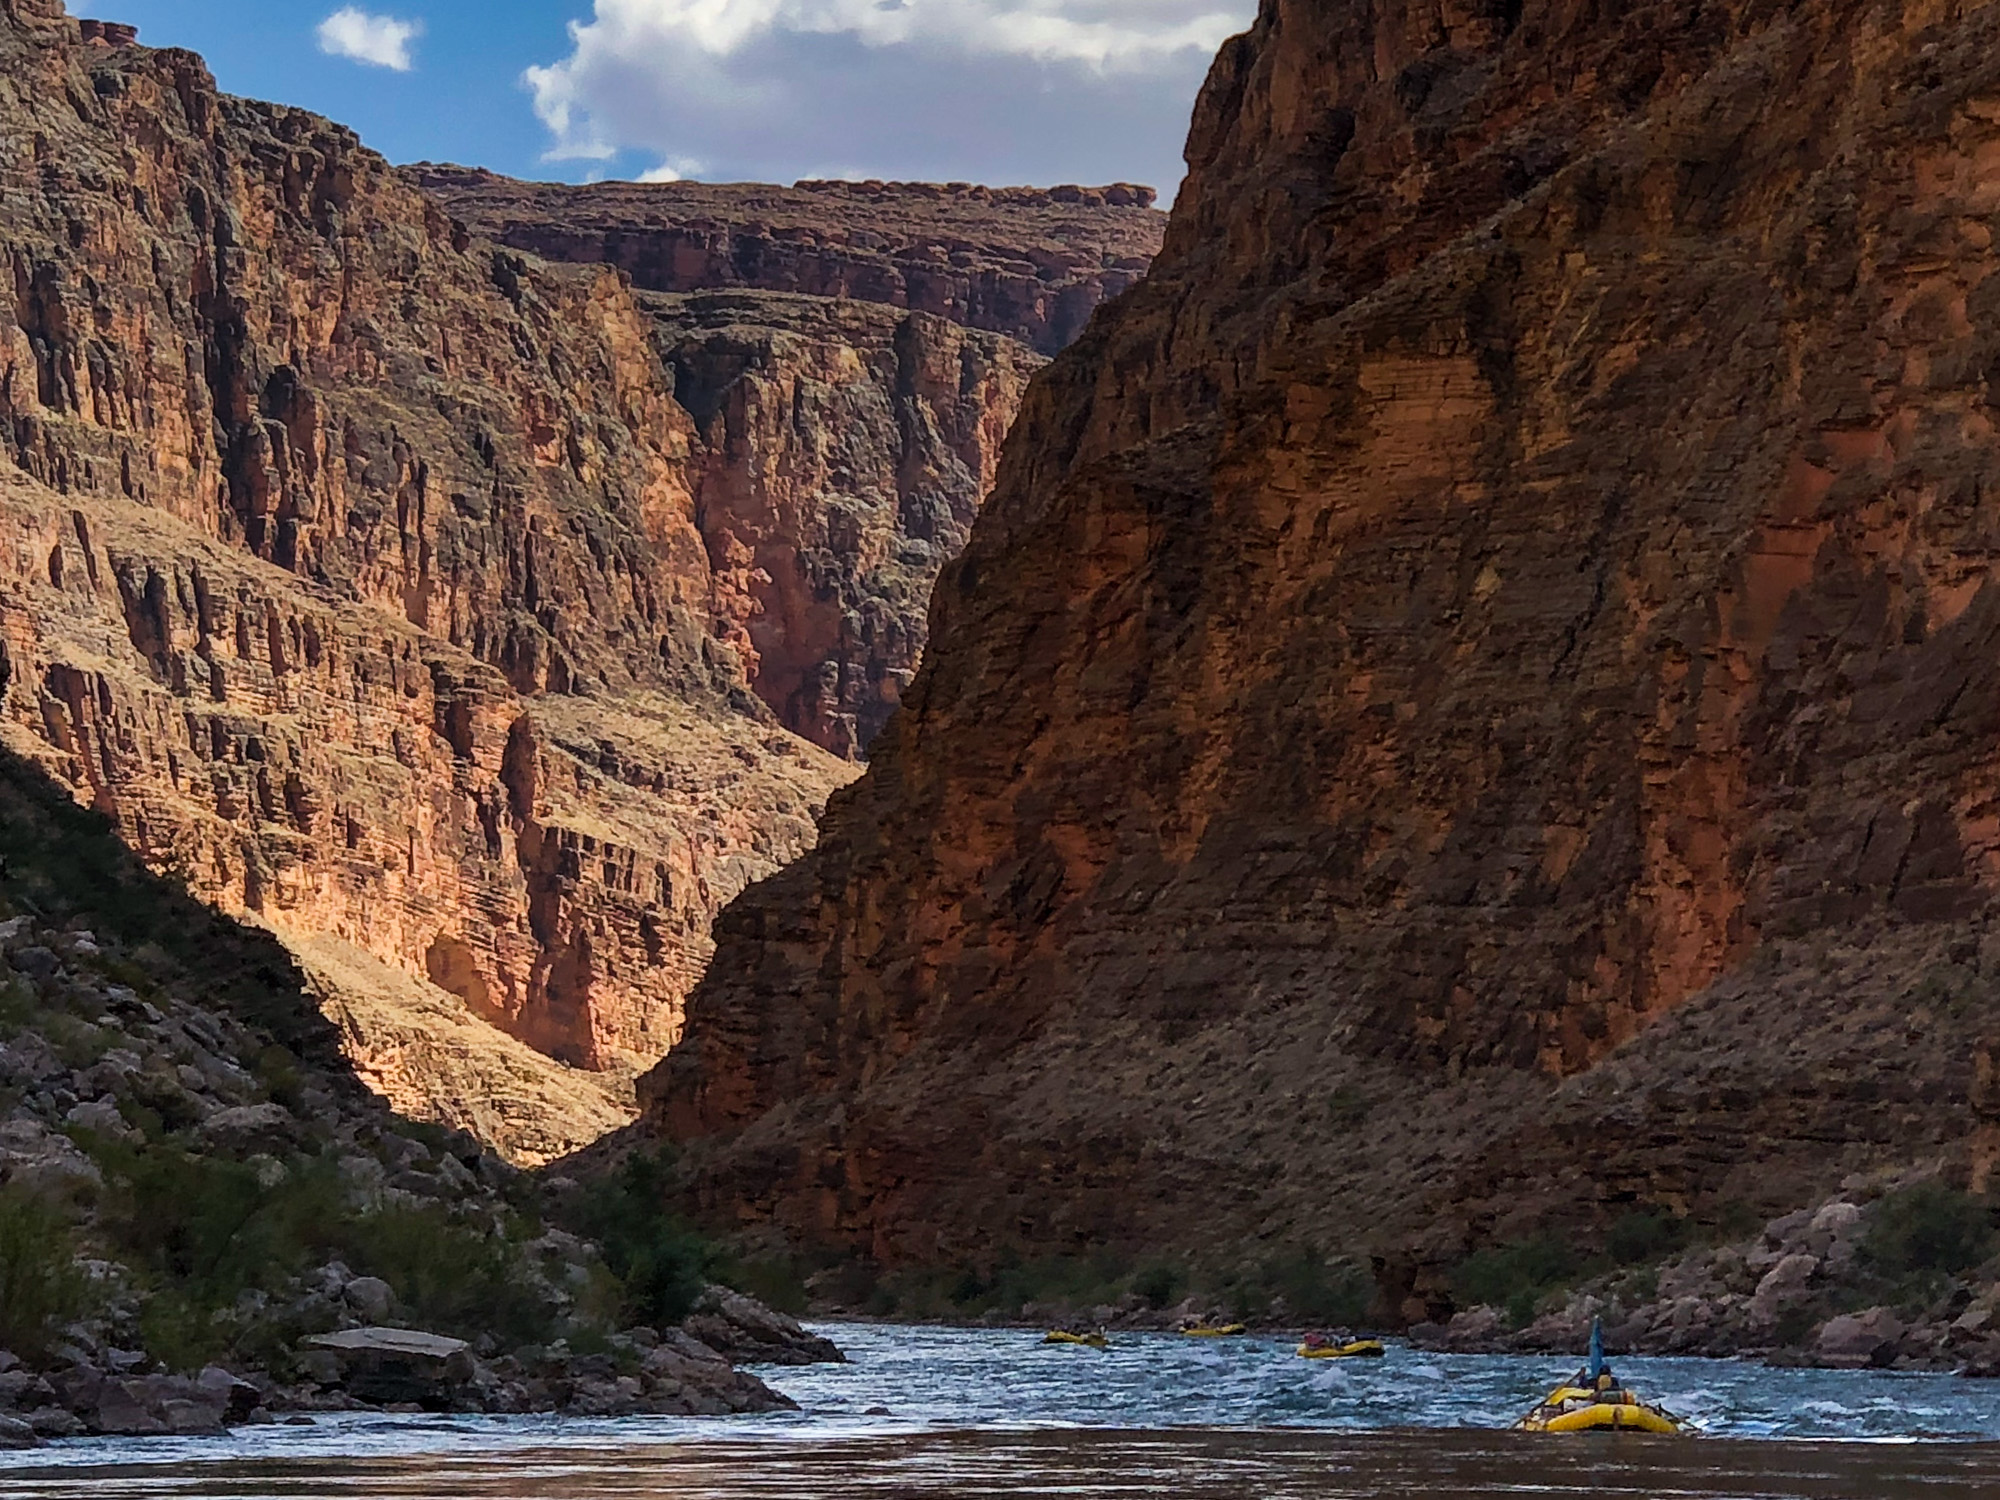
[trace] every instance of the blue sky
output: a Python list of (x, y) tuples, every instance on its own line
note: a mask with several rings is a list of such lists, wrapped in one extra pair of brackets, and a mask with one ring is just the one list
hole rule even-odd
[(1189, 106), (1217, 43), (1254, 14), (1255, 0), (354, 0), (71, 0), (73, 12), (138, 24), (145, 43), (201, 51), (226, 90), (305, 106), (345, 122), (391, 159), (458, 161), (521, 176), (583, 180), (597, 176), (789, 181), (802, 176), (878, 176), (1013, 183), (1144, 181), (1169, 193), (1177, 180)]

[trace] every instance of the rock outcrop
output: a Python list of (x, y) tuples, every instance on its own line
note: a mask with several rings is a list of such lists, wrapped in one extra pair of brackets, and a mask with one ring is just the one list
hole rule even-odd
[(695, 484), (698, 520), (714, 572), (719, 623), (757, 693), (792, 731), (843, 757), (859, 759), (898, 705), (924, 649), (930, 592), (941, 567), (961, 551), (996, 472), (1001, 446), (1041, 357), (1011, 338), (869, 303), (762, 293), (708, 293), (679, 297), (643, 293), (679, 401), (694, 417), (704, 445)]
[[(706, 450), (655, 348), (655, 326), (611, 268), (555, 268), (479, 242), (347, 131), (305, 112), (221, 96), (198, 58), (67, 19), (55, 0), (12, 0), (0, 14), (0, 102), (16, 183), (0, 205), (0, 242), (16, 291), (0, 315), (0, 433), (17, 472), (0, 485), (0, 635), (6, 650), (0, 736), (117, 819), (136, 849), (210, 899), (291, 935), (349, 943), (405, 977), (414, 1013), (445, 1002), (564, 1064), (629, 1070), (660, 1055), (677, 1032), (681, 997), (707, 961), (710, 917), (737, 889), (809, 845), (816, 811), (849, 769), (784, 731), (749, 691), (743, 663), (717, 630), (720, 587), (695, 515)], [(402, 1047), (358, 1028), (358, 1054)], [(545, 1146), (576, 1145), (566, 1125)]]
[(851, 1246), (886, 1262), (980, 1262), (1013, 1247), (1305, 1245), (1372, 1253), (1403, 1316), (1449, 1311), (1449, 1260), (1544, 1224), (1587, 1238), (1632, 1204), (1662, 1203), (1706, 1221), (1809, 1203), (1852, 1173), (1931, 1153), (1991, 1160), (1994, 848), (2000, 337), (1999, 8), (1872, 2), (1329, 6), (1268, 0), (1253, 31), (1222, 49), (1193, 120), (1187, 180), (1154, 271), (1036, 380), (966, 554), (940, 580), (927, 658), (858, 784), (833, 798), (817, 851), (733, 904), (679, 1049), (641, 1087), (651, 1127), (689, 1142), (693, 1194), (728, 1221)]

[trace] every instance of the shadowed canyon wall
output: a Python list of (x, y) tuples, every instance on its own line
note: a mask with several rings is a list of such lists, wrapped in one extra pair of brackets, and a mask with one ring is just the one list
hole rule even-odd
[(1319, 1246), (1375, 1255), (1387, 1285), (1438, 1299), (1435, 1269), (1471, 1245), (1654, 1205), (1712, 1220), (1740, 1207), (1789, 1208), (1862, 1166), (1932, 1154), (1989, 1165), (1997, 1120), (1977, 1081), (2000, 1031), (2000, 934), (1988, 937), (2000, 865), (2000, 586), (2000, 5), (1826, 0), (1601, 6), (1574, 0), (1400, 0), (1380, 7), (1268, 0), (1253, 30), (1222, 49), (1192, 121), (1188, 177), (1153, 272), (1035, 382), (967, 551), (939, 582), (929, 653), (859, 782), (834, 797), (816, 851), (731, 905), (680, 1047), (641, 1087), (650, 1127), (690, 1143), (693, 1196), (721, 1220), (908, 1264), (1088, 1246)]

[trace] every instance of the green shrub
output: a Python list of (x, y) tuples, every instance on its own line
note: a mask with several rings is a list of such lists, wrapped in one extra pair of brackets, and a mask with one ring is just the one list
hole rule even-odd
[(1331, 1090), (1325, 1098), (1328, 1122), (1338, 1128), (1350, 1131), (1365, 1122), (1369, 1115), (1371, 1107), (1366, 1097), (1351, 1084), (1340, 1084)]
[(1157, 1262), (1140, 1269), (1132, 1278), (1132, 1289), (1151, 1309), (1162, 1309), (1176, 1302), (1181, 1296), (1185, 1278), (1179, 1268), (1163, 1262)]
[(555, 1334), (556, 1310), (527, 1280), (525, 1252), (518, 1244), (487, 1229), (455, 1221), (442, 1205), (390, 1206), (358, 1217), (342, 1228), (333, 1247), (353, 1270), (388, 1282), (409, 1319), (424, 1329), (473, 1339), (484, 1332), (515, 1343), (547, 1339)]
[(1376, 1289), (1372, 1274), (1347, 1261), (1328, 1261), (1310, 1249), (1275, 1263), (1268, 1278), (1292, 1315), (1307, 1321), (1332, 1325), (1351, 1325), (1363, 1321), (1375, 1299)]
[(195, 1365), (242, 1346), (242, 1338), (276, 1338), (268, 1319), (240, 1328), (225, 1315), (247, 1291), (281, 1292), (289, 1280), (333, 1259), (388, 1282), (408, 1319), (427, 1329), (474, 1339), (484, 1332), (516, 1341), (543, 1340), (556, 1332), (556, 1310), (531, 1279), (525, 1250), (488, 1226), (459, 1222), (441, 1205), (392, 1206), (360, 1213), (349, 1205), (337, 1165), (331, 1158), (294, 1158), (282, 1180), (266, 1185), (248, 1165), (185, 1152), (172, 1144), (132, 1145), (78, 1133), (105, 1171), (108, 1187), (100, 1225), (122, 1259), (142, 1276), (151, 1292), (141, 1316), (148, 1347), (177, 1366)]
[(1621, 1266), (1647, 1265), (1661, 1261), (1685, 1248), (1689, 1237), (1688, 1220), (1663, 1210), (1632, 1210), (1613, 1222), (1606, 1236), (1606, 1250), (1614, 1261)]
[(659, 1328), (669, 1327), (685, 1317), (699, 1296), (718, 1257), (715, 1248), (685, 1222), (670, 1206), (670, 1168), (664, 1156), (637, 1151), (616, 1171), (591, 1186), (572, 1215), (575, 1229), (598, 1241), (607, 1264), (623, 1286), (625, 1315), (629, 1320)]
[(795, 1316), (803, 1315), (808, 1310), (809, 1298), (804, 1279), (795, 1261), (783, 1258), (761, 1258), (744, 1261), (733, 1260), (719, 1270), (718, 1279), (737, 1290), (747, 1293), (771, 1308)]
[(1932, 1180), (1884, 1197), (1872, 1209), (1860, 1249), (1864, 1263), (1880, 1274), (1893, 1278), (1923, 1273), (1955, 1274), (1979, 1266), (1994, 1252), (1995, 1229), (1992, 1209), (1986, 1202)]
[(27, 1358), (38, 1357), (61, 1327), (86, 1311), (89, 1286), (77, 1265), (77, 1248), (69, 1221), (57, 1207), (16, 1187), (0, 1188), (0, 1347)]
[(1576, 1279), (1587, 1267), (1567, 1241), (1553, 1235), (1484, 1249), (1465, 1259), (1450, 1278), (1455, 1296), (1462, 1306), (1488, 1305), (1500, 1308), (1515, 1327), (1531, 1321), (1543, 1297)]

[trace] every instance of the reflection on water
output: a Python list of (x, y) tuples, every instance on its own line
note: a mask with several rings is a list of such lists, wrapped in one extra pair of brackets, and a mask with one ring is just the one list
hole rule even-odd
[(1150, 1432), (1078, 1429), (1064, 1431), (923, 1433), (898, 1436), (520, 1450), (496, 1457), (313, 1459), (14, 1471), (0, 1478), (0, 1491), (26, 1500), (170, 1500), (174, 1497), (339, 1500), (761, 1500), (765, 1497), (874, 1500), (945, 1496), (1181, 1497), (1185, 1500), (1375, 1500), (1421, 1496), (1431, 1500), (1487, 1500), (1504, 1495), (1621, 1497), (1636, 1500), (1984, 1500), (2000, 1493), (2000, 1448), (1984, 1444), (1858, 1444), (1617, 1437), (1566, 1441), (1467, 1431), (1375, 1433), (1181, 1430)]
[(130, 1500), (181, 1497), (306, 1500), (596, 1500), (600, 1497), (786, 1497), (1017, 1496), (1340, 1497), (1582, 1495), (1684, 1500), (1949, 1500), (2000, 1497), (2000, 1383), (1878, 1372), (1779, 1371), (1726, 1362), (1634, 1359), (1619, 1364), (1631, 1384), (1699, 1423), (1704, 1439), (1531, 1437), (1498, 1431), (1570, 1368), (1564, 1360), (1429, 1355), (1399, 1347), (1379, 1362), (1302, 1362), (1278, 1341), (1125, 1336), (1108, 1352), (1046, 1347), (1020, 1332), (850, 1326), (826, 1329), (852, 1354), (853, 1364), (762, 1372), (801, 1403), (800, 1413), (703, 1420), (340, 1416), (306, 1426), (247, 1429), (217, 1441), (84, 1441), (0, 1457), (0, 1495), (21, 1500)]

